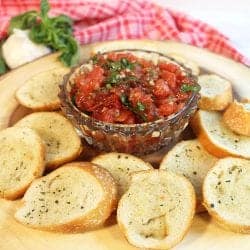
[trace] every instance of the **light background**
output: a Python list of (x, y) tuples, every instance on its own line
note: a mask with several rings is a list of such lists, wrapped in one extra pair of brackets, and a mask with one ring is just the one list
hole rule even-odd
[(250, 0), (153, 0), (159, 4), (177, 10), (185, 12), (190, 15), (208, 23), (216, 28), (228, 36), (237, 49), (245, 55), (250, 58)]

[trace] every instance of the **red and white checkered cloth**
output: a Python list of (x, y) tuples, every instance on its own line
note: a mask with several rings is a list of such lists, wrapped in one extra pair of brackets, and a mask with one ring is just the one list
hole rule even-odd
[[(71, 17), (75, 21), (74, 32), (75, 37), (83, 44), (99, 41), (122, 39), (145, 38), (157, 40), (172, 40), (179, 41), (208, 49), (215, 52), (231, 58), (237, 61), (250, 65), (250, 60), (245, 57), (236, 50), (230, 43), (229, 39), (215, 29), (205, 23), (194, 19), (182, 13), (161, 7), (150, 1), (137, 0), (88, 1), (82, 0), (50, 0), (51, 9), (50, 14), (52, 15), (65, 14)], [(0, 39), (6, 35), (9, 19), (13, 16), (32, 9), (39, 9), (40, 0), (0, 0)]]

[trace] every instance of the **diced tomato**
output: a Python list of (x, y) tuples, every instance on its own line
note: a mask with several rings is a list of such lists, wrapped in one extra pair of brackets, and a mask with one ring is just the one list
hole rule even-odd
[(92, 115), (92, 117), (98, 120), (110, 123), (114, 123), (114, 117), (116, 112), (120, 112), (118, 111), (120, 110), (110, 109), (106, 107), (103, 107), (95, 109)]
[(168, 116), (172, 114), (176, 111), (176, 104), (174, 103), (165, 103), (167, 104), (163, 104), (159, 106), (158, 111), (159, 115), (164, 116), (164, 117)]
[(152, 104), (148, 104), (145, 112), (147, 120), (148, 121), (154, 121), (156, 118), (157, 116), (158, 118), (157, 109), (154, 103), (150, 103)]
[(166, 70), (170, 72), (175, 73), (179, 68), (179, 66), (172, 63), (164, 62), (160, 62), (159, 64), (159, 68), (162, 70)]
[(183, 92), (178, 92), (176, 95), (177, 100), (181, 101), (185, 100), (189, 97), (190, 93), (185, 92), (187, 93)]
[[(93, 69), (81, 74), (75, 78), (75, 82), (70, 93), (75, 99), (76, 106), (84, 112), (88, 112), (93, 117), (102, 121), (111, 123), (130, 124), (154, 121), (162, 117), (166, 117), (182, 109), (192, 92), (185, 93), (180, 90), (181, 84), (193, 84), (193, 80), (183, 74), (182, 70), (178, 65), (168, 62), (160, 61), (156, 66), (152, 61), (137, 57), (130, 53), (120, 53), (112, 52), (105, 55), (98, 55), (96, 59), (92, 60), (94, 64)], [(118, 63), (110, 64), (110, 60), (114, 62), (122, 61)], [(126, 60), (120, 60), (125, 57)], [(112, 76), (117, 76), (117, 79)]]
[(165, 70), (162, 70), (160, 73), (160, 77), (166, 81), (167, 81), (168, 84), (171, 89), (174, 90), (176, 87), (176, 78), (175, 74)]
[(168, 84), (165, 80), (161, 79), (158, 79), (155, 84), (153, 89), (153, 93), (156, 97), (160, 98), (164, 98), (168, 96), (171, 92), (169, 88)]
[(125, 58), (131, 62), (135, 62), (136, 61), (136, 57), (130, 53), (110, 53), (107, 55), (107, 59), (109, 59), (113, 61), (118, 61), (123, 58)]
[(134, 106), (136, 106), (138, 102), (140, 102), (146, 105), (153, 103), (153, 100), (151, 94), (146, 94), (141, 87), (135, 87), (137, 88), (132, 88), (130, 89), (129, 100), (132, 104)]
[(135, 115), (130, 111), (124, 108), (120, 110), (119, 114), (116, 118), (116, 122), (128, 124), (132, 124), (135, 123)]
[(82, 95), (79, 91), (75, 96), (75, 100), (76, 104), (79, 109), (84, 110), (88, 112), (92, 112), (94, 110), (95, 106), (95, 102), (94, 98), (90, 95)]
[(153, 62), (148, 60), (143, 59), (139, 59), (138, 61), (140, 65), (142, 65), (143, 68), (150, 68), (154, 66)]
[(89, 93), (101, 87), (104, 79), (104, 71), (102, 67), (98, 66), (94, 66), (93, 70), (89, 71), (91, 72), (80, 74), (75, 80), (76, 84), (82, 93)]
[(95, 99), (96, 105), (99, 106), (107, 107), (108, 108), (119, 109), (121, 108), (121, 104), (120, 99), (116, 94), (107, 92), (108, 93), (98, 93), (98, 94)]
[(130, 111), (125, 109), (120, 109), (104, 107), (102, 108), (98, 108), (94, 111), (92, 116), (96, 119), (107, 122), (112, 123), (120, 123), (131, 124), (135, 123), (135, 118), (134, 114)]

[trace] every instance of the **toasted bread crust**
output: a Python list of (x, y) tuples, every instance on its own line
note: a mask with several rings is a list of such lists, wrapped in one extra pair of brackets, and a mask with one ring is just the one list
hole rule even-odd
[[(69, 222), (56, 225), (43, 226), (35, 225), (31, 225), (26, 223), (15, 216), (18, 221), (26, 225), (35, 229), (60, 232), (65, 233), (74, 233), (81, 232), (94, 229), (100, 227), (117, 207), (117, 187), (115, 182), (113, 178), (109, 172), (102, 168), (94, 164), (87, 162), (73, 162), (61, 166), (64, 168), (78, 168), (94, 176), (103, 188), (105, 195), (96, 208), (90, 211), (83, 216), (79, 218), (73, 220)], [(21, 207), (26, 203), (24, 195), (23, 203)], [(39, 179), (34, 182), (39, 182)]]
[[(168, 235), (163, 239), (162, 239), (160, 243), (155, 245), (156, 246), (150, 246), (150, 250), (151, 249), (169, 249), (173, 247), (177, 244), (184, 238), (190, 227), (191, 226), (193, 217), (195, 213), (196, 202), (194, 189), (191, 183), (184, 177), (180, 175), (172, 173), (180, 180), (178, 181), (182, 181), (186, 183), (186, 187), (189, 193), (191, 202), (191, 206), (189, 211), (188, 212), (188, 217), (189, 219), (185, 229), (169, 244), (165, 242), (164, 242), (168, 236)], [(129, 189), (121, 199), (118, 205), (117, 215), (117, 219), (118, 223), (120, 229), (124, 234), (129, 243), (137, 247), (144, 248), (149, 248), (144, 242), (135, 242), (132, 238), (131, 240), (130, 236), (128, 232), (128, 229), (122, 220), (122, 213), (121, 208), (123, 207), (126, 200), (127, 199), (126, 194), (130, 192), (130, 190)], [(132, 182), (134, 181), (133, 180), (136, 175), (145, 174), (150, 174), (155, 171), (156, 171), (163, 174), (167, 171), (163, 170), (158, 170), (154, 169), (156, 170), (148, 170), (137, 172), (132, 174)]]
[[(215, 96), (210, 96), (202, 95), (201, 93), (201, 97), (198, 104), (199, 108), (206, 110), (216, 111), (220, 111), (225, 109), (233, 100), (232, 87), (230, 83), (228, 83), (228, 85), (224, 91), (225, 92), (218, 94), (213, 95)], [(213, 77), (213, 75), (210, 76)], [(226, 79), (225, 81), (227, 81)]]
[[(207, 195), (209, 192), (210, 185), (207, 185), (209, 175), (213, 175), (212, 172), (215, 171), (216, 168), (219, 163), (220, 165), (220, 161), (218, 161), (214, 166), (212, 169), (210, 169), (204, 181), (203, 186), (203, 204), (206, 208), (208, 212), (212, 217), (217, 224), (226, 230), (232, 231), (237, 233), (250, 234), (250, 225), (243, 225), (238, 223), (233, 223), (230, 221), (225, 220), (216, 210), (211, 207), (211, 200), (209, 203), (207, 196)], [(234, 159), (238, 159), (243, 161), (247, 161), (248, 160), (238, 158), (234, 158), (228, 157), (221, 160), (231, 159), (229, 160), (234, 161)]]
[[(69, 151), (65, 155), (65, 151), (61, 156), (62, 150), (59, 150), (54, 156), (49, 159), (46, 156), (46, 168), (50, 169), (54, 169), (63, 164), (71, 161), (75, 159), (79, 156), (83, 149), (80, 138), (77, 134), (74, 127), (69, 120), (62, 115), (56, 112), (38, 112), (36, 113), (32, 113), (26, 116), (16, 123), (15, 126), (21, 127), (25, 126), (36, 130), (44, 140), (43, 136), (45, 129), (46, 131), (45, 135), (53, 133), (51, 131), (52, 129), (54, 134), (56, 130), (56, 137), (52, 140), (58, 139), (60, 143), (61, 143), (63, 140), (64, 144), (60, 144), (66, 146), (65, 145), (65, 139), (64, 140), (65, 135), (71, 135), (71, 142), (70, 140), (67, 142), (68, 148), (71, 146), (71, 151)], [(53, 126), (55, 122), (51, 123), (52, 118), (58, 123), (62, 123), (64, 126), (59, 127), (57, 123), (55, 126)], [(46, 146), (47, 154), (48, 155), (50, 151), (50, 146)], [(59, 135), (59, 129), (64, 129), (63, 133)], [(45, 141), (46, 143), (46, 138)], [(73, 146), (72, 144), (73, 141)]]
[(112, 153), (107, 153), (101, 154), (95, 157), (90, 161), (93, 163), (99, 165), (104, 168), (111, 173), (111, 174), (117, 182), (118, 186), (118, 194), (119, 198), (122, 196), (127, 189), (129, 184), (130, 176), (131, 173), (144, 170), (153, 169), (153, 168), (150, 164), (135, 156), (123, 153), (122, 153), (110, 152)]
[[(13, 136), (16, 133), (20, 133), (24, 130), (28, 138), (24, 138), (26, 139), (26, 143), (28, 143), (32, 136), (32, 140), (30, 143), (30, 147), (33, 148), (37, 148), (36, 158), (36, 162), (35, 169), (31, 170), (33, 172), (32, 174), (32, 178), (26, 181), (26, 183), (22, 185), (17, 189), (14, 189), (4, 190), (4, 193), (0, 192), (0, 197), (11, 200), (14, 200), (21, 197), (25, 192), (32, 182), (35, 179), (39, 177), (43, 174), (45, 167), (45, 147), (43, 142), (39, 135), (34, 131), (28, 128), (19, 128), (11, 127), (13, 128), (8, 128), (0, 132), (0, 142), (2, 136), (4, 137), (8, 137), (8, 134), (12, 133)], [(16, 148), (15, 144), (10, 147)]]
[(243, 103), (239, 103), (236, 101), (232, 103), (231, 103), (223, 115), (223, 120), (226, 125), (233, 131), (238, 134), (248, 136), (250, 136), (250, 110), (246, 110), (243, 105), (245, 104)]
[[(69, 71), (67, 68), (61, 67), (60, 68), (56, 68), (46, 71), (40, 73), (32, 77), (25, 82), (24, 85), (19, 88), (16, 92), (16, 98), (18, 102), (24, 106), (33, 110), (34, 111), (51, 111), (56, 110), (60, 108), (60, 101), (58, 97), (54, 95), (55, 87), (60, 85), (60, 80), (57, 84), (58, 79)], [(51, 97), (46, 89), (50, 89), (50, 93), (52, 93)], [(58, 88), (58, 94), (59, 92), (59, 86)], [(50, 98), (48, 100), (48, 94)]]
[(61, 159), (54, 160), (46, 163), (46, 168), (50, 169), (48, 170), (53, 170), (59, 167), (60, 165), (65, 164), (74, 160), (80, 155), (83, 150), (83, 146), (81, 145), (80, 144), (78, 151), (75, 151), (75, 153), (67, 157), (65, 157)]
[[(198, 150), (202, 150), (201, 147), (200, 143), (198, 144), (197, 145), (196, 140), (197, 139), (193, 140), (182, 141), (176, 144), (163, 158), (160, 164), (160, 169), (163, 170), (171, 170), (176, 167), (175, 166), (171, 164), (172, 161), (177, 162), (172, 158), (177, 154), (177, 158), (182, 160), (183, 164), (185, 164), (185, 157), (183, 160), (182, 155), (183, 154), (188, 154), (186, 153), (187, 151), (186, 150), (190, 149), (192, 153), (196, 151), (192, 150), (193, 147), (196, 146), (200, 145), (200, 149)], [(202, 194), (201, 192), (199, 196), (196, 191), (196, 213), (201, 213), (206, 211), (206, 209), (202, 204), (203, 199), (202, 198)], [(214, 163), (217, 159), (211, 155), (210, 154), (211, 160), (210, 167), (212, 167)], [(174, 173), (180, 174), (182, 173), (180, 165), (179, 168), (173, 170)], [(197, 174), (192, 172), (190, 168), (190, 172), (187, 177), (185, 174), (184, 176), (190, 180), (189, 177), (192, 179), (191, 175), (194, 174), (197, 176)], [(199, 188), (197, 187), (200, 192), (202, 191), (202, 187), (200, 186)], [(185, 149), (184, 153), (181, 151), (183, 146)], [(206, 158), (206, 162), (208, 162), (210, 158)], [(195, 170), (198, 174), (199, 169)], [(170, 162), (170, 164), (171, 165), (167, 167), (167, 166)], [(201, 164), (200, 168), (204, 167)], [(203, 149), (203, 156), (204, 154), (204, 150), (206, 149)], [(206, 165), (206, 170), (208, 166), (209, 165)], [(196, 156), (197, 154), (194, 156), (197, 158)], [(180, 151), (177, 150), (181, 149), (180, 150)], [(203, 180), (200, 181), (203, 182)]]
[(207, 97), (201, 97), (198, 104), (199, 108), (206, 110), (210, 110), (219, 111), (226, 109), (231, 102), (232, 100), (232, 90), (228, 89), (223, 95), (219, 96), (215, 96), (215, 97), (211, 99)]
[(212, 217), (217, 224), (224, 229), (228, 231), (233, 231), (231, 232), (246, 234), (250, 234), (250, 226), (245, 226), (237, 224), (231, 223), (229, 223), (222, 218), (221, 217), (216, 211), (212, 210), (211, 209), (206, 199), (204, 199), (203, 204), (204, 206)]
[(196, 135), (201, 143), (208, 152), (215, 156), (219, 158), (222, 158), (230, 156), (241, 157), (240, 155), (234, 154), (223, 148), (218, 145), (216, 145), (212, 142), (210, 138), (207, 134), (202, 124), (199, 111), (198, 111), (192, 118), (190, 123), (193, 130)]

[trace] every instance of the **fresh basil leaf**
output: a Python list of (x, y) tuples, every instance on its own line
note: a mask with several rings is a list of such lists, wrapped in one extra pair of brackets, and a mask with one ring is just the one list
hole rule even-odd
[(118, 61), (111, 61), (111, 60), (106, 63), (106, 67), (110, 70), (115, 71), (120, 71), (124, 69), (134, 69), (134, 63), (131, 63), (128, 59), (124, 58), (122, 58)]
[(61, 15), (51, 18), (50, 19), (51, 24), (55, 30), (56, 28), (57, 32), (65, 33), (63, 34), (67, 35), (71, 35), (72, 33), (72, 28), (73, 22), (71, 18), (65, 15)]
[(50, 42), (52, 38), (51, 30), (48, 29), (47, 25), (42, 22), (42, 23), (31, 28), (30, 33), (29, 31), (29, 36), (32, 41), (36, 43), (42, 43), (40, 44), (50, 45)]
[(124, 58), (121, 58), (120, 63), (121, 63), (121, 67), (124, 69), (130, 69), (130, 70), (134, 69), (134, 63), (131, 63), (128, 59)]
[(8, 29), (8, 33), (11, 34), (15, 28), (18, 29), (29, 29), (36, 24), (38, 15), (38, 12), (36, 11), (29, 11), (14, 17), (10, 20), (9, 28)]
[(123, 105), (127, 107), (129, 107), (130, 103), (129, 104), (128, 96), (124, 95), (126, 94), (121, 94), (120, 99)]
[(99, 60), (99, 58), (98, 54), (95, 54), (91, 59), (92, 63), (94, 64), (98, 64)]
[[(145, 107), (141, 102), (139, 105), (141, 109), (143, 105), (143, 110), (139, 110), (138, 106), (135, 109), (132, 105), (129, 100), (127, 95), (123, 94), (121, 94), (120, 97), (121, 103), (126, 107), (138, 117), (143, 121), (146, 122), (147, 120), (147, 116), (146, 118), (145, 114), (144, 114), (139, 111), (143, 111), (145, 109)], [(136, 104), (138, 105), (139, 102)]]
[(50, 9), (50, 6), (47, 0), (41, 0), (40, 5), (41, 16), (42, 18), (46, 18), (48, 17), (48, 13)]
[(111, 84), (112, 86), (118, 84), (119, 80), (120, 82), (121, 76), (120, 78), (119, 72), (113, 71), (112, 70), (109, 76), (108, 76), (106, 80), (106, 84)]
[(201, 88), (200, 86), (196, 84), (192, 85), (186, 84), (182, 84), (181, 88), (180, 88), (182, 92), (199, 92)]
[[(43, 44), (49, 47), (54, 50), (58, 50), (61, 52), (60, 59), (66, 66), (72, 66), (76, 65), (79, 59), (79, 46), (77, 42), (74, 38), (72, 34), (73, 30), (72, 26), (73, 22), (69, 17), (65, 15), (61, 15), (51, 18), (47, 15), (50, 9), (50, 7), (48, 0), (41, 0), (40, 5), (40, 15), (38, 12), (34, 11), (27, 12), (21, 15), (12, 18), (9, 29), (9, 32), (12, 32), (14, 28), (25, 29), (30, 29), (29, 38), (34, 42), (39, 44)], [(37, 16), (41, 19), (39, 23), (37, 21)]]
[(79, 54), (80, 54), (79, 50), (79, 46), (75, 39), (73, 37), (69, 36), (68, 37), (66, 40), (66, 48), (62, 50), (62, 53), (59, 58), (66, 66), (73, 66), (77, 64), (79, 60)]
[(142, 111), (146, 110), (145, 109), (145, 105), (142, 103), (138, 101), (136, 106), (137, 110)]
[(116, 71), (120, 71), (122, 69), (121, 65), (122, 64), (118, 61), (114, 62), (110, 62), (109, 64), (109, 68), (112, 70)]

